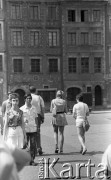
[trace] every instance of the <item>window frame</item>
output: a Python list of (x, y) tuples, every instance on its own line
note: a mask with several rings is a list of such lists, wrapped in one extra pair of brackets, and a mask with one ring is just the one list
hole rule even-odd
[(4, 59), (5, 61), (4, 57), (5, 59), (4, 53), (0, 53), (0, 56), (2, 56), (2, 59), (1, 64), (2, 62), (1, 67), (2, 67), (0, 71), (1, 74), (4, 70), (5, 65), (4, 67)]
[[(60, 69), (60, 58), (56, 57), (48, 57), (48, 72), (51, 73), (59, 73)], [(50, 62), (49, 62), (52, 58), (53, 60), (56, 59), (57, 61), (57, 71), (53, 71), (51, 70), (50, 72)], [(52, 69), (52, 68), (51, 67), (51, 69)]]
[[(51, 21), (56, 21), (57, 19), (57, 11), (58, 7), (55, 5), (48, 5), (47, 10), (47, 18), (49, 21), (53, 20)], [(51, 19), (49, 16), (49, 8), (55, 8), (55, 18), (52, 17)], [(54, 14), (52, 12), (52, 11), (51, 9), (51, 14)], [(53, 16), (53, 15), (52, 15), (52, 16)]]
[[(60, 37), (59, 30), (56, 30), (56, 29), (55, 30), (50, 29), (50, 30), (47, 31), (48, 34), (48, 37), (47, 38), (48, 38), (48, 40), (47, 43), (49, 47), (58, 47), (60, 45), (60, 42), (59, 41), (60, 41), (60, 38), (59, 37)], [(54, 34), (53, 33), (56, 33), (56, 38), (55, 39), (56, 39), (56, 43), (54, 42), (54, 37), (53, 37)], [(50, 37), (49, 37), (49, 33), (51, 33), (51, 43), (50, 43)], [(54, 45), (55, 44), (55, 45)]]
[[(84, 23), (85, 22), (89, 22), (89, 10), (87, 9), (81, 9), (80, 12), (80, 22)], [(84, 20), (82, 20), (82, 14), (81, 14), (83, 10), (84, 14)], [(85, 12), (87, 12), (87, 20), (85, 17)]]
[[(81, 45), (89, 45), (89, 32), (81, 32), (81, 40)], [(82, 37), (83, 36), (84, 34), (84, 37)], [(87, 34), (87, 38), (86, 36)]]
[[(11, 19), (15, 20), (17, 19), (19, 19), (17, 20), (22, 19), (23, 15), (23, 13), (22, 4), (16, 3), (12, 3), (11, 6)], [(19, 7), (19, 16), (17, 16), (17, 12), (18, 10), (16, 8), (18, 5)], [(15, 10), (14, 15), (13, 13), (13, 9), (12, 11), (13, 6), (15, 6)]]
[[(93, 32), (93, 45), (102, 45), (102, 32)], [(100, 39), (98, 44), (98, 37), (97, 37), (100, 33)], [(96, 38), (96, 42), (95, 40)], [(96, 36), (95, 37), (95, 35), (96, 35)]]
[[(29, 19), (34, 21), (39, 20), (40, 20), (40, 8), (39, 4), (30, 4), (29, 7)], [(33, 11), (33, 17), (31, 17), (32, 10), (31, 12), (30, 9), (32, 6), (33, 8), (36, 7), (38, 8), (38, 15), (35, 19), (34, 12), (36, 11)]]
[(1, 27), (1, 37), (0, 41), (3, 41), (4, 39), (4, 25), (3, 21), (0, 21)]
[[(23, 29), (11, 29), (11, 45), (14, 47), (22, 47), (24, 44), (23, 34), (23, 32), (24, 34)], [(20, 32), (21, 32), (21, 39), (20, 37), (21, 41), (21, 45), (18, 45), (18, 42), (20, 40), (17, 40), (18, 38), (16, 33), (16, 43), (17, 45), (14, 45), (14, 34), (12, 33), (17, 32), (15, 33)]]
[[(38, 74), (41, 73), (42, 68), (41, 65), (42, 58), (37, 56), (34, 56), (30, 57), (30, 73), (34, 74)], [(31, 61), (32, 59), (36, 59), (34, 60), (39, 59), (40, 60), (39, 64), (40, 62), (40, 68), (39, 66), (40, 70), (39, 72), (34, 71), (36, 72), (32, 72), (31, 65)]]
[[(93, 9), (93, 22), (100, 22), (101, 20), (101, 10), (99, 9)], [(98, 19), (96, 14), (96, 16), (94, 19), (94, 12), (96, 12), (97, 15), (97, 10), (98, 12), (99, 10), (99, 21)]]
[[(73, 22), (71, 23), (76, 22), (76, 10), (74, 9), (67, 9), (67, 22), (69, 23)], [(74, 20), (69, 20), (69, 11), (74, 11)]]
[[(23, 73), (24, 69), (24, 58), (20, 56), (18, 57), (12, 57), (12, 61), (13, 73), (18, 74), (19, 73)], [(21, 59), (22, 61), (22, 71), (20, 72), (15, 72), (14, 69), (14, 59)]]
[[(76, 32), (69, 32), (67, 33), (67, 44), (68, 46), (74, 46), (77, 45), (77, 33)], [(75, 37), (73, 38), (73, 34)], [(75, 41), (73, 39), (75, 39)], [(70, 37), (69, 37), (70, 34)], [(71, 39), (69, 40), (69, 39)], [(71, 43), (70, 43), (71, 42)], [(74, 42), (74, 43), (73, 43)]]
[[(101, 57), (94, 57), (94, 73), (102, 73), (102, 58)], [(97, 61), (98, 59), (100, 60), (100, 68), (98, 68), (98, 63), (96, 64), (95, 61)], [(98, 71), (98, 70), (100, 70)], [(96, 59), (97, 59), (97, 60)], [(96, 65), (96, 66), (95, 66)]]
[[(41, 38), (40, 30), (36, 29), (30, 29), (29, 32), (29, 43), (31, 47), (36, 47), (40, 46)], [(38, 34), (38, 43), (37, 46), (34, 42), (34, 45), (31, 45), (31, 32), (37, 32)], [(34, 41), (35, 43), (35, 38)]]
[[(89, 64), (90, 66), (89, 61), (89, 57), (81, 57), (81, 74), (88, 74), (89, 72)], [(82, 66), (82, 59), (87, 59), (88, 61), (88, 67), (83, 67), (86, 65)], [(86, 68), (87, 70), (88, 71), (85, 70)], [(85, 62), (85, 64), (86, 64), (86, 63)]]
[[(75, 74), (77, 73), (77, 57), (68, 57), (68, 73), (70, 74), (74, 73), (72, 74)], [(72, 66), (70, 65), (73, 70), (70, 71), (69, 68), (69, 59), (74, 59), (76, 63), (74, 64), (76, 65)], [(75, 68), (75, 71), (73, 71), (74, 69)], [(75, 66), (76, 67), (74, 67), (74, 66)]]

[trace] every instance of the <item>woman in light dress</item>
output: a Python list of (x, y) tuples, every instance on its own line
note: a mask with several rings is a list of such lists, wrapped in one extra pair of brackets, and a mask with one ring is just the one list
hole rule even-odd
[[(51, 101), (51, 105), (50, 110), (52, 112), (54, 107), (56, 106), (56, 117), (52, 117), (52, 123), (54, 132), (55, 146), (55, 153), (58, 153), (60, 151), (61, 154), (63, 152), (64, 136), (64, 128), (66, 124), (67, 126), (66, 114), (64, 113), (67, 113), (67, 107), (66, 102), (63, 98), (63, 91), (59, 90), (58, 92), (57, 90), (56, 98)], [(58, 143), (58, 129), (60, 133), (60, 148), (59, 150)]]
[(81, 152), (83, 156), (86, 152), (87, 150), (87, 149), (85, 145), (85, 131), (83, 125), (83, 124), (85, 120), (89, 114), (89, 109), (87, 105), (88, 104), (83, 103), (83, 95), (82, 93), (76, 96), (77, 105), (76, 103), (73, 107), (73, 117), (75, 118), (76, 122), (77, 132), (79, 141), (80, 141), (81, 147), (80, 154)]
[(11, 97), (11, 102), (12, 106), (9, 111), (6, 112), (5, 117), (5, 122), (4, 126), (3, 139), (8, 143), (14, 145), (19, 148), (23, 148), (24, 144), (25, 141), (26, 143), (26, 135), (24, 123), (23, 118), (23, 113), (19, 108), (18, 106), (19, 102), (19, 95), (17, 93), (13, 93)]

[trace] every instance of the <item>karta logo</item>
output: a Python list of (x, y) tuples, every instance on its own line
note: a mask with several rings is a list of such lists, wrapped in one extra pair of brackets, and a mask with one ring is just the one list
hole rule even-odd
[[(87, 163), (88, 164), (82, 163), (77, 163), (75, 166), (75, 168), (76, 170), (74, 175), (74, 168), (72, 164), (70, 163), (63, 163), (62, 166), (63, 170), (62, 170), (58, 172), (55, 169), (55, 168), (59, 162), (59, 159), (61, 158), (53, 158), (52, 162), (50, 158), (46, 159), (47, 158), (40, 158), (39, 161), (39, 169), (38, 178), (43, 179), (50, 179), (53, 175), (53, 179), (80, 179), (82, 178), (81, 173), (81, 168), (85, 168), (86, 172), (86, 174), (87, 178), (92, 179), (96, 178), (97, 179), (109, 179), (110, 177), (108, 175), (108, 170), (106, 166), (103, 166), (105, 165), (101, 163), (97, 166), (98, 170), (96, 171), (94, 176), (91, 175), (91, 168), (96, 166), (94, 165), (96, 164), (92, 164), (90, 158)], [(107, 173), (107, 177), (106, 175)]]

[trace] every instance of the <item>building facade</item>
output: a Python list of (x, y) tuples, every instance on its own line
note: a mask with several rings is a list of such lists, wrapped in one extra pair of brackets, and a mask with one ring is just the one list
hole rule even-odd
[[(111, 97), (110, 93), (111, 85), (111, 64), (110, 60), (111, 56), (111, 44), (109, 39), (111, 27), (111, 14), (110, 3), (104, 0), (88, 1), (80, 0), (82, 1), (73, 0), (46, 0), (42, 1), (38, 0), (5, 0), (3, 6), (3, 16), (1, 12), (1, 22), (4, 21), (4, 38), (2, 43), (5, 44), (0, 51), (4, 58), (4, 62), (6, 62), (6, 67), (4, 64), (4, 70), (1, 75), (2, 83), (6, 90), (13, 90), (19, 93), (21, 98), (19, 103), (23, 105), (23, 95), (28, 90), (30, 85), (34, 85), (37, 89), (39, 94), (44, 98), (46, 104), (50, 104), (50, 101), (55, 97), (56, 89), (61, 89), (65, 91), (68, 101), (73, 104), (75, 100), (75, 96), (81, 91), (92, 95), (92, 106), (94, 107), (98, 106), (107, 107), (111, 106)], [(6, 98), (6, 92), (5, 93), (4, 98)]]

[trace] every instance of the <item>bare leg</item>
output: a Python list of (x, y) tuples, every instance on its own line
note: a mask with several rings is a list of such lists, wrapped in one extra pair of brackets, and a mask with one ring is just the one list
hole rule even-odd
[(60, 152), (63, 152), (63, 148), (64, 140), (64, 126), (60, 126), (59, 128), (60, 134)]
[(54, 125), (53, 124), (54, 134), (55, 144), (55, 148), (58, 149), (58, 126)]
[(84, 127), (77, 127), (77, 132), (80, 143), (84, 150), (85, 148), (86, 150), (85, 141), (85, 132), (83, 128)]

